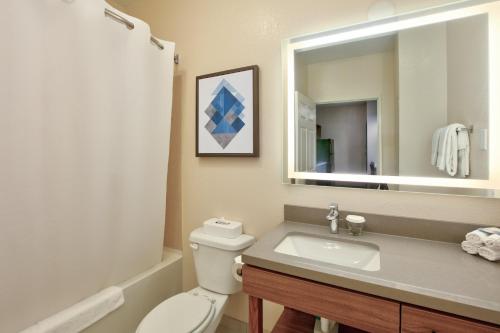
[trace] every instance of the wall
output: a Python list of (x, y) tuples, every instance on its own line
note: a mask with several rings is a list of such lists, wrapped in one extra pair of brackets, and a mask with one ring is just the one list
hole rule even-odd
[(444, 173), (438, 171), (431, 163), (431, 140), (435, 130), (447, 124), (447, 77), (446, 22), (425, 27), (405, 30), (398, 34), (399, 92), (399, 176), (429, 176), (444, 177)]
[(480, 149), (480, 129), (488, 129), (488, 114), (489, 106), (488, 101), (489, 97), (488, 92), (489, 79), (488, 70), (488, 18), (482, 15), (454, 21), (447, 24), (447, 68), (448, 90), (447, 100), (448, 114), (448, 123), (461, 123), (467, 126), (474, 125), (475, 131), (470, 137), (470, 178), (488, 179), (488, 152)]
[(321, 135), (321, 139), (334, 139), (334, 158), (335, 172), (342, 173), (346, 173), (367, 174), (367, 156), (366, 152), (367, 148), (367, 102), (362, 103), (351, 103), (321, 106), (317, 108), (317, 124), (322, 126)]
[(295, 90), (305, 95), (309, 94), (308, 93), (308, 70), (307, 65), (299, 58), (301, 57), (296, 57), (295, 66)]
[(412, 29), (399, 33), (399, 54), (400, 142), (402, 149), (399, 153), (400, 175), (417, 176), (430, 176), (447, 177), (446, 173), (440, 172), (430, 164), (431, 140), (434, 130), (447, 124), (460, 123), (467, 126), (474, 125), (476, 130), (470, 137), (471, 149), (470, 153), (471, 171), (470, 178), (488, 179), (488, 151), (480, 150), (479, 129), (488, 127), (488, 20), (486, 16), (475, 16), (470, 18), (456, 20), (427, 27)]
[(395, 61), (393, 52), (389, 52), (369, 54), (361, 56), (311, 64), (307, 65), (308, 87), (307, 95), (317, 103), (333, 102), (374, 99), (379, 99), (381, 111), (381, 138), (383, 146), (382, 155), (383, 166), (382, 175), (397, 175), (397, 159), (398, 153), (396, 149), (397, 134), (396, 129)]
[[(283, 205), (286, 203), (325, 208), (332, 200), (338, 201), (341, 209), (364, 212), (431, 219), (499, 225), (500, 205), (499, 200), (462, 197), (334, 188), (321, 188), (309, 186), (282, 185), (282, 142), (283, 120), (281, 59), (281, 41), (285, 38), (360, 22), (367, 19), (367, 11), (373, 0), (344, 1), (316, 0), (313, 7), (310, 1), (266, 0), (245, 1), (225, 0), (200, 1), (144, 0), (129, 4), (127, 11), (147, 21), (156, 35), (162, 38), (175, 41), (182, 60), (177, 68), (176, 95), (180, 100), (173, 113), (181, 117), (181, 143), (182, 171), (182, 234), (184, 257), (184, 289), (197, 285), (188, 238), (190, 231), (200, 226), (203, 220), (213, 216), (223, 216), (244, 221), (245, 231), (258, 237), (283, 221)], [(261, 158), (195, 158), (195, 76), (250, 64), (259, 64), (261, 72), (260, 90), (261, 104)], [(244, 294), (232, 296), (227, 311), (228, 315), (243, 320), (247, 319), (247, 302)], [(395, 5), (398, 12), (446, 3), (446, 0), (395, 0)], [(266, 303), (265, 325), (268, 329), (276, 317), (279, 309)]]

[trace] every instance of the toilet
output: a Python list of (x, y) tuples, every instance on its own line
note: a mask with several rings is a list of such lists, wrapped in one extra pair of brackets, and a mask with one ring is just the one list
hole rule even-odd
[(232, 273), (236, 257), (255, 242), (255, 237), (241, 233), (241, 223), (215, 219), (205, 222), (204, 227), (196, 229), (191, 233), (189, 238), (193, 254), (196, 273), (199, 286), (189, 291), (178, 294), (162, 302), (146, 315), (137, 328), (136, 333), (214, 333), (221, 320), (229, 295), (239, 292), (241, 288), (241, 284)]

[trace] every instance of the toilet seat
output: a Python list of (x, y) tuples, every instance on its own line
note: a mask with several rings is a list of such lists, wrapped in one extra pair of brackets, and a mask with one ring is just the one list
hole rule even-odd
[(202, 295), (187, 293), (181, 293), (166, 300), (153, 309), (141, 322), (135, 333), (197, 333), (202, 332), (209, 325), (213, 318), (215, 310), (214, 302), (208, 298)]

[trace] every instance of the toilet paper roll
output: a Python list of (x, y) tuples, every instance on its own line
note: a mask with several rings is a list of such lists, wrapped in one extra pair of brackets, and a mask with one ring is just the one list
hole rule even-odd
[(242, 282), (242, 268), (244, 264), (242, 261), (242, 260), (241, 256), (238, 256), (234, 258), (234, 262), (232, 266), (232, 275), (236, 281), (237, 280), (238, 282)]

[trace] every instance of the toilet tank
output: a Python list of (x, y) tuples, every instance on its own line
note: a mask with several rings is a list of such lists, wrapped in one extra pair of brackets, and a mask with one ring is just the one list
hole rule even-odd
[(196, 273), (199, 286), (205, 289), (222, 294), (228, 295), (236, 293), (241, 290), (241, 283), (236, 280), (232, 274), (232, 267), (234, 262), (234, 258), (240, 255), (247, 248), (255, 242), (255, 238), (249, 235), (243, 234), (235, 238), (227, 238), (211, 235), (204, 232), (203, 228), (198, 228), (191, 233), (189, 238), (193, 252)]

